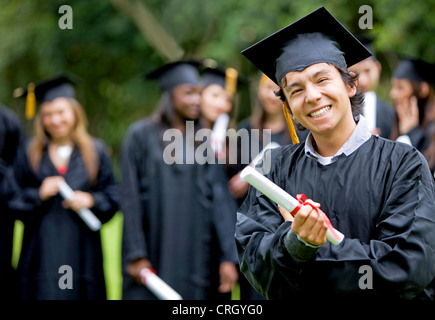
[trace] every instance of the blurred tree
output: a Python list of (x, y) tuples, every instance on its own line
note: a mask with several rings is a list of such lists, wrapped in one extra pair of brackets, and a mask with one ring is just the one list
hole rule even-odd
[(129, 16), (144, 36), (149, 42), (151, 46), (155, 47), (158, 52), (169, 60), (174, 61), (181, 59), (184, 53), (183, 49), (179, 47), (172, 37), (168, 34), (162, 26), (159, 20), (155, 18), (152, 12), (143, 2), (127, 0), (111, 0), (114, 6), (121, 12)]

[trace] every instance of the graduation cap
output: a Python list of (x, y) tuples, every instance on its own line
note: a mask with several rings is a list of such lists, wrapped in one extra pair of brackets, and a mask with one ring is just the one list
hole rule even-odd
[(184, 84), (191, 84), (196, 85), (200, 83), (200, 79), (198, 69), (200, 62), (193, 60), (187, 61), (180, 61), (169, 63), (158, 68), (153, 70), (145, 75), (145, 79), (157, 79), (159, 86), (162, 91), (170, 90), (179, 85)]
[(75, 98), (75, 90), (74, 86), (81, 82), (81, 79), (72, 73), (63, 72), (59, 74), (49, 78), (34, 83), (32, 82), (28, 84), (27, 88), (18, 88), (14, 90), (14, 97), (26, 97), (26, 110), (25, 114), (27, 119), (33, 119), (36, 109), (36, 102), (42, 103), (49, 102), (61, 97), (70, 98)]
[(370, 52), (338, 21), (323, 7), (313, 11), (313, 12), (246, 49), (241, 53), (247, 58), (272, 80), (279, 85), (286, 74), (292, 71), (300, 71), (311, 65), (324, 62), (329, 63), (344, 69), (370, 56)]
[(435, 65), (427, 62), (420, 59), (403, 59), (398, 65), (393, 73), (393, 78), (402, 79), (407, 79), (411, 81), (418, 82), (426, 82), (430, 84), (435, 84)]
[(358, 39), (365, 47), (371, 54), (373, 59), (376, 60), (377, 60), (374, 49), (373, 44), (374, 41), (372, 37), (365, 35), (360, 35), (356, 37), (358, 38)]
[(230, 68), (225, 68), (217, 63), (215, 60), (210, 59), (206, 59), (203, 63), (204, 68), (202, 71), (202, 77), (201, 82), (204, 87), (213, 84), (217, 84), (224, 88), (228, 92), (232, 95), (236, 93), (238, 85), (241, 85), (246, 81), (241, 77), (236, 69), (229, 67)]

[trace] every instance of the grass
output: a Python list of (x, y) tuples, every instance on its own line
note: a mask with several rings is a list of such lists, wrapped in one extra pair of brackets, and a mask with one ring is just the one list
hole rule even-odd
[(123, 216), (119, 211), (110, 221), (103, 225), (101, 232), (103, 255), (103, 264), (105, 276), (107, 293), (107, 300), (120, 300), (122, 296), (122, 273), (121, 266), (122, 232)]

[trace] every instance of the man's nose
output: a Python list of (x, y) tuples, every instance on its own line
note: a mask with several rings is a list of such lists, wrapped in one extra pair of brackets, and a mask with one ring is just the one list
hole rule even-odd
[(305, 91), (305, 102), (311, 104), (313, 104), (317, 102), (321, 97), (321, 93), (317, 86), (313, 85), (307, 85)]

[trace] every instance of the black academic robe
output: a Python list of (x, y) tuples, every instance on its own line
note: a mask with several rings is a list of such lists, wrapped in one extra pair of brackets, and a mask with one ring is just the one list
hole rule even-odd
[[(158, 275), (185, 299), (206, 299), (217, 289), (213, 285), (211, 263), (218, 261), (237, 261), (237, 256), (233, 241), (233, 234), (235, 227), (234, 206), (229, 210), (224, 190), (213, 185), (219, 166), (212, 166), (213, 170), (206, 164), (166, 164), (163, 157), (166, 147), (163, 143), (163, 133), (165, 128), (148, 117), (133, 124), (126, 135), (121, 154), (122, 181), (121, 186), (121, 207), (124, 217), (123, 248), (123, 268), (124, 272), (123, 299), (155, 299), (152, 293), (143, 286), (136, 283), (125, 271), (126, 263), (139, 258), (148, 258)], [(221, 257), (217, 259), (213, 254), (213, 240), (218, 241), (218, 247), (221, 251)], [(219, 207), (215, 206), (213, 201), (218, 201)], [(228, 213), (234, 217), (228, 219)]]
[[(303, 194), (319, 203), (334, 227), (345, 235), (343, 242), (337, 246), (328, 242), (319, 249), (312, 258), (305, 262), (296, 262), (284, 246), (284, 238), (291, 228), (291, 222), (284, 222), (275, 203), (251, 187), (246, 200), (239, 210), (236, 228), (236, 239), (242, 271), (257, 290), (269, 299), (282, 299), (303, 297), (307, 299), (366, 296), (412, 299), (433, 297), (435, 270), (435, 215), (434, 184), (425, 159), (414, 147), (373, 136), (350, 156), (342, 156), (333, 164), (322, 166), (314, 157), (304, 154), (304, 144), (286, 146), (272, 151), (272, 163), (270, 172), (266, 176), (292, 195)], [(372, 289), (364, 289), (361, 283), (365, 268), (372, 268)]]
[(406, 134), (409, 138), (411, 142), (411, 145), (418, 149), (420, 151), (424, 153), (427, 149), (429, 146), (431, 142), (431, 138), (435, 133), (435, 122), (433, 121), (428, 124), (426, 129), (423, 129), (420, 125), (416, 126), (412, 129)]
[(0, 159), (2, 170), (0, 181), (0, 273), (0, 300), (15, 298), (16, 276), (11, 264), (13, 239), (14, 224), (15, 220), (13, 215), (8, 208), (7, 203), (8, 199), (12, 196), (11, 177), (6, 177), (6, 173), (8, 169), (13, 163), (16, 157), (18, 148), (22, 147), (25, 141), (25, 133), (17, 116), (12, 111), (1, 105), (0, 106)]
[(12, 196), (13, 191), (10, 184), (10, 174), (8, 177), (8, 168), (2, 159), (0, 157), (0, 299), (3, 300), (16, 298), (16, 294), (15, 289), (17, 285), (15, 279), (16, 276), (11, 264), (12, 252), (13, 236), (14, 220), (10, 211), (8, 208), (8, 201)]
[(378, 97), (376, 97), (376, 127), (380, 129), (380, 136), (386, 138), (390, 138), (393, 130), (394, 125), (396, 122), (396, 114), (394, 108)]
[[(49, 158), (46, 148), (41, 159), (40, 168), (36, 174), (30, 167), (27, 156), (21, 156), (18, 160), (14, 170), (22, 190), (21, 202), (11, 206), (18, 210), (23, 207), (23, 202), (33, 204), (33, 208), (27, 212), (21, 212), (20, 217), (24, 223), (24, 231), (22, 247), (18, 270), (20, 278), (20, 298), (26, 300), (97, 300), (106, 299), (105, 282), (103, 271), (103, 261), (100, 232), (91, 231), (76, 213), (62, 207), (63, 198), (59, 194), (42, 203), (38, 195), (39, 188), (42, 182), (46, 177), (60, 175)], [(111, 219), (118, 209), (118, 189), (115, 182), (109, 157), (106, 153), (104, 143), (95, 139), (94, 141), (100, 165), (96, 184), (91, 185), (84, 165), (83, 159), (77, 147), (73, 149), (65, 178), (72, 189), (91, 193), (95, 201), (95, 205), (90, 209), (103, 224)], [(71, 273), (66, 273), (62, 266), (68, 266), (72, 272), (72, 280), (67, 278)], [(72, 289), (61, 289), (60, 282), (64, 285), (72, 283)]]
[(16, 156), (17, 152), (17, 148), (21, 146), (25, 143), (26, 135), (18, 117), (9, 109), (5, 107), (0, 104), (0, 158), (8, 165), (12, 164)]

